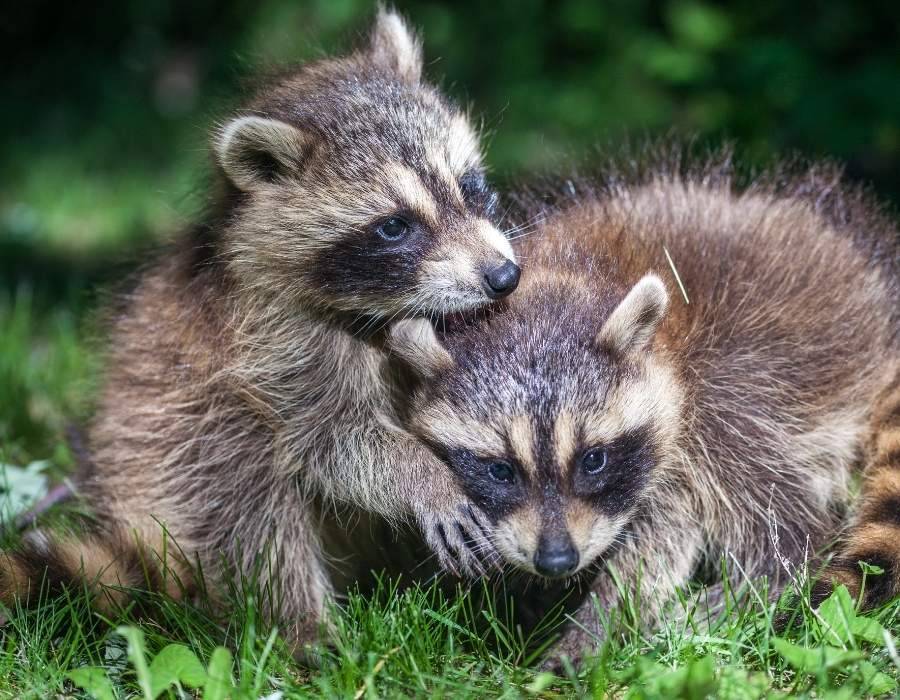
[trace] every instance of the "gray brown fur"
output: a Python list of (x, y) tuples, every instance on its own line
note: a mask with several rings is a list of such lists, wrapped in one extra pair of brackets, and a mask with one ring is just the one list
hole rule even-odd
[[(368, 44), (350, 55), (302, 66), (264, 87), (243, 112), (216, 130), (213, 147), (221, 177), (214, 214), (141, 275), (113, 321), (104, 389), (87, 439), (93, 467), (76, 481), (78, 490), (105, 529), (78, 539), (33, 531), (0, 569), (0, 592), (6, 602), (36, 592), (42, 570), (59, 586), (78, 581), (135, 582), (135, 561), (158, 562), (168, 536), (182, 553), (164, 567), (190, 592), (197, 562), (209, 582), (221, 584), (229, 569), (247, 573), (266, 551), (275, 567), (263, 566), (261, 586), (277, 583), (281, 622), (296, 643), (311, 641), (333, 589), (331, 563), (322, 539), (353, 513), (375, 514), (396, 524), (414, 519), (449, 564), (447, 544), (439, 534), (443, 522), (478, 517), (441, 463), (395, 423), (382, 346), (383, 328), (394, 318), (471, 309), (490, 301), (483, 288), (485, 270), (510, 260), (512, 248), (490, 221), (492, 197), (484, 182), (477, 141), (465, 115), (421, 79), (420, 45), (396, 14), (381, 11)], [(378, 238), (381, 221), (399, 215), (410, 222), (409, 234), (398, 244)]]
[[(537, 549), (572, 543), (578, 552), (577, 570), (603, 608), (615, 608), (619, 597), (610, 568), (631, 586), (640, 580), (645, 621), (651, 624), (674, 590), (727, 555), (737, 578), (768, 576), (775, 590), (835, 535), (850, 501), (851, 473), (870, 462), (868, 446), (885, 432), (870, 429), (881, 399), (900, 366), (900, 286), (896, 229), (865, 196), (840, 184), (837, 171), (823, 166), (795, 176), (778, 174), (738, 188), (727, 166), (691, 169), (679, 165), (648, 166), (642, 173), (611, 173), (606, 185), (569, 185), (562, 195), (520, 197), (522, 222), (538, 221), (516, 250), (526, 264), (523, 286), (503, 306), (451, 324), (440, 340), (418, 321), (397, 326), (398, 351), (425, 375), (408, 415), (408, 425), (448, 463), (469, 496), (492, 520), (491, 539), (509, 564), (534, 573)], [(870, 495), (859, 528), (877, 511), (881, 536), (853, 549), (889, 569), (881, 592), (896, 594), (898, 570), (896, 487), (877, 510)], [(555, 651), (577, 656), (604, 634), (589, 599)], [(609, 462), (593, 478), (585, 474), (581, 460), (592, 445), (605, 446)], [(501, 459), (517, 470), (513, 483), (498, 483), (489, 470)], [(896, 403), (892, 415), (891, 453), (896, 462)], [(664, 251), (668, 250), (690, 303), (685, 299)], [(629, 303), (622, 300), (648, 274)], [(882, 468), (890, 445), (883, 439)], [(898, 485), (894, 464), (890, 484)]]

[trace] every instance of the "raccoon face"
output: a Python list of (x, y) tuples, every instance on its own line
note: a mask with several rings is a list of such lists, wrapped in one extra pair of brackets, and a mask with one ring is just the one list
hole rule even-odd
[(396, 14), (381, 12), (367, 47), (347, 57), (314, 63), (266, 91), (249, 114), (234, 119), (221, 129), (214, 147), (222, 170), (236, 191), (237, 206), (225, 242), (227, 258), (243, 287), (262, 287), (322, 308), (366, 316), (432, 316), (473, 308), (512, 293), (520, 277), (511, 246), (495, 224), (497, 197), (486, 182), (477, 138), (466, 116), (420, 79), (422, 61), (419, 44)]
[(590, 315), (594, 305), (566, 300), (579, 297), (577, 291), (562, 290), (553, 301), (553, 292), (517, 295), (509, 308), (442, 344), (425, 321), (405, 321), (392, 331), (392, 348), (424, 379), (414, 398), (408, 424), (453, 470), (463, 491), (492, 519), (494, 545), (509, 563), (543, 577), (566, 577), (593, 563), (616, 540), (674, 450), (681, 400), (677, 381), (665, 363), (649, 347), (667, 304), (666, 290), (657, 276), (643, 278), (605, 319)]

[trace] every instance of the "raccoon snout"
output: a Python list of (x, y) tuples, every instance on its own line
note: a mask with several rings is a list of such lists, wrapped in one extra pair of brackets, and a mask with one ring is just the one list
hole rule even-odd
[(520, 267), (513, 262), (508, 260), (503, 263), (486, 271), (483, 280), (483, 287), (488, 296), (492, 299), (499, 299), (508, 295), (516, 289), (520, 278)]
[(535, 569), (538, 573), (546, 577), (557, 578), (572, 574), (579, 564), (579, 554), (573, 545), (571, 539), (568, 537), (551, 540), (542, 539), (535, 553), (533, 561)]

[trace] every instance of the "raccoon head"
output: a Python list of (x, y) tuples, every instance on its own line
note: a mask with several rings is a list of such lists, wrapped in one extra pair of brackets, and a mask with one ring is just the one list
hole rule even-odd
[(490, 314), (457, 334), (449, 333), (441, 341), (426, 320), (405, 321), (392, 329), (391, 349), (422, 378), (412, 398), (407, 419), (408, 427), (448, 464), (462, 488), (493, 522), (492, 541), (506, 561), (541, 577), (566, 577), (593, 563), (613, 543), (674, 454), (682, 395), (673, 370), (653, 341), (669, 300), (660, 278), (648, 274), (624, 296), (583, 291), (576, 283), (519, 291), (504, 310)]
[(348, 56), (310, 63), (262, 90), (246, 111), (224, 124), (215, 134), (214, 153), (229, 186), (233, 205), (226, 227), (223, 251), (241, 288), (262, 289), (286, 299), (295, 299), (321, 309), (375, 317), (435, 315), (476, 307), (513, 292), (520, 276), (510, 244), (494, 223), (497, 198), (486, 182), (477, 137), (465, 113), (448, 103), (438, 91), (421, 80), (422, 60), (420, 44), (397, 14), (381, 11), (366, 45)]

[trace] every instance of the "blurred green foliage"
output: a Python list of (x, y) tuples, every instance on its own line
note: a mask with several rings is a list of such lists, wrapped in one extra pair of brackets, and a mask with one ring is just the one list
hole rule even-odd
[[(854, 178), (870, 181), (886, 196), (900, 201), (900, 4), (885, 0), (782, 3), (771, 0), (694, 1), (602, 0), (459, 2), (399, 1), (397, 5), (424, 33), (429, 74), (482, 118), (489, 132), (489, 160), (500, 178), (583, 157), (592, 145), (663, 133), (696, 134), (702, 142), (733, 138), (752, 162), (787, 150), (844, 160)], [(205, 165), (206, 130), (211, 121), (239, 97), (241, 80), (257, 66), (329, 54), (351, 42), (371, 18), (373, 3), (362, 0), (247, 0), (211, 1), (133, 0), (87, 5), (39, 1), (15, 7), (0, 25), (4, 106), (0, 116), (6, 136), (0, 156), (0, 246), (23, 244), (57, 252), (66, 259), (93, 256), (175, 228), (195, 211), (192, 199)]]

